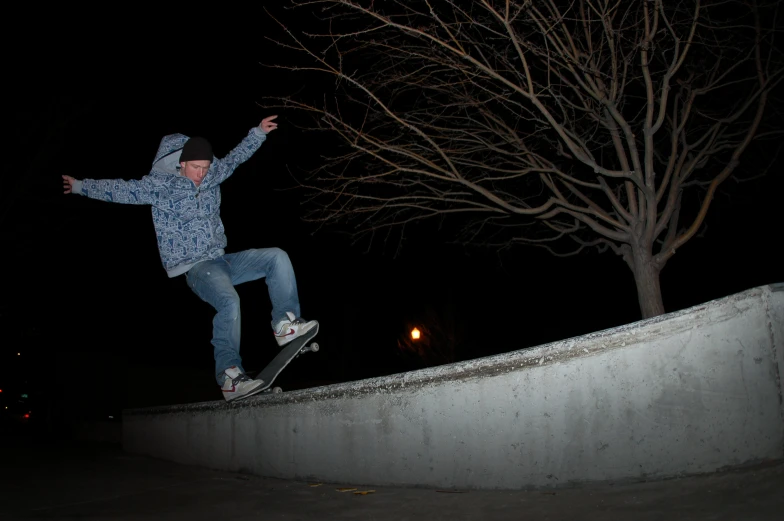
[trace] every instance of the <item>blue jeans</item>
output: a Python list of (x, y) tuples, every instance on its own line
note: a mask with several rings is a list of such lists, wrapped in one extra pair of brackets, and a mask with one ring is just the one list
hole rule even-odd
[(295, 276), (291, 262), (286, 252), (278, 248), (262, 248), (228, 254), (213, 260), (197, 263), (186, 274), (187, 285), (203, 300), (211, 305), (217, 312), (213, 321), (213, 339), (216, 379), (221, 386), (225, 378), (224, 370), (232, 366), (236, 366), (243, 371), (240, 354), (241, 315), (240, 310), (240, 300), (234, 286), (249, 281), (265, 278), (272, 307), (272, 327), (282, 320), (287, 318), (285, 313), (290, 310), (295, 316), (300, 317), (300, 307)]

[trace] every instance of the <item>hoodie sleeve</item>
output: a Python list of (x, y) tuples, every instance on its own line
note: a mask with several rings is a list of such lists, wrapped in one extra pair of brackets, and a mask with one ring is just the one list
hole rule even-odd
[(262, 131), (259, 127), (254, 127), (248, 133), (238, 146), (233, 149), (228, 155), (217, 161), (215, 176), (208, 181), (210, 186), (218, 185), (229, 177), (239, 165), (248, 160), (260, 147), (266, 139), (266, 133)]
[(110, 180), (106, 179), (102, 180), (84, 179), (75, 183), (74, 192), (97, 200), (127, 204), (153, 204), (157, 199), (157, 191), (148, 175), (139, 180), (124, 180), (118, 179)]

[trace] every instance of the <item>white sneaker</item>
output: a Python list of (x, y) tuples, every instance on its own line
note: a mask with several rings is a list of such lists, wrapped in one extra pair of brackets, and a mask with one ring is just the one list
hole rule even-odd
[(316, 321), (306, 321), (300, 317), (296, 317), (292, 312), (286, 312), (288, 318), (279, 322), (274, 329), (274, 335), (279, 346), (284, 346), (296, 338), (306, 333), (319, 323)]
[(224, 371), (227, 377), (222, 386), (223, 396), (227, 402), (238, 399), (250, 396), (261, 391), (264, 383), (262, 380), (256, 380), (252, 379), (238, 369), (237, 366), (232, 366)]

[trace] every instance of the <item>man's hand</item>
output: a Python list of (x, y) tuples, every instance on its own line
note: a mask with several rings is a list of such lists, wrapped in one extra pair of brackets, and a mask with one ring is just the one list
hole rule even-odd
[(62, 175), (63, 180), (64, 184), (64, 194), (68, 194), (72, 192), (73, 184), (76, 180), (76, 179), (70, 176), (64, 175)]
[(263, 132), (268, 133), (277, 128), (277, 123), (273, 121), (278, 115), (274, 115), (263, 119), (260, 124), (259, 127)]

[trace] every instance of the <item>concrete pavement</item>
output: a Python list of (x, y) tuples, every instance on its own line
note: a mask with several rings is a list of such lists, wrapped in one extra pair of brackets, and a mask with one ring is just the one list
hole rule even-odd
[[(167, 521), (230, 520), (514, 520), (719, 520), (779, 520), (784, 509), (784, 463), (688, 478), (621, 484), (603, 484), (570, 488), (547, 488), (513, 491), (487, 490), (441, 490), (429, 488), (371, 487), (359, 482), (350, 486), (274, 479), (183, 465), (124, 452), (119, 446), (67, 442), (37, 441), (19, 437), (1, 439), (0, 520), (163, 520)], [(354, 488), (358, 490), (338, 491), (342, 488)]]

